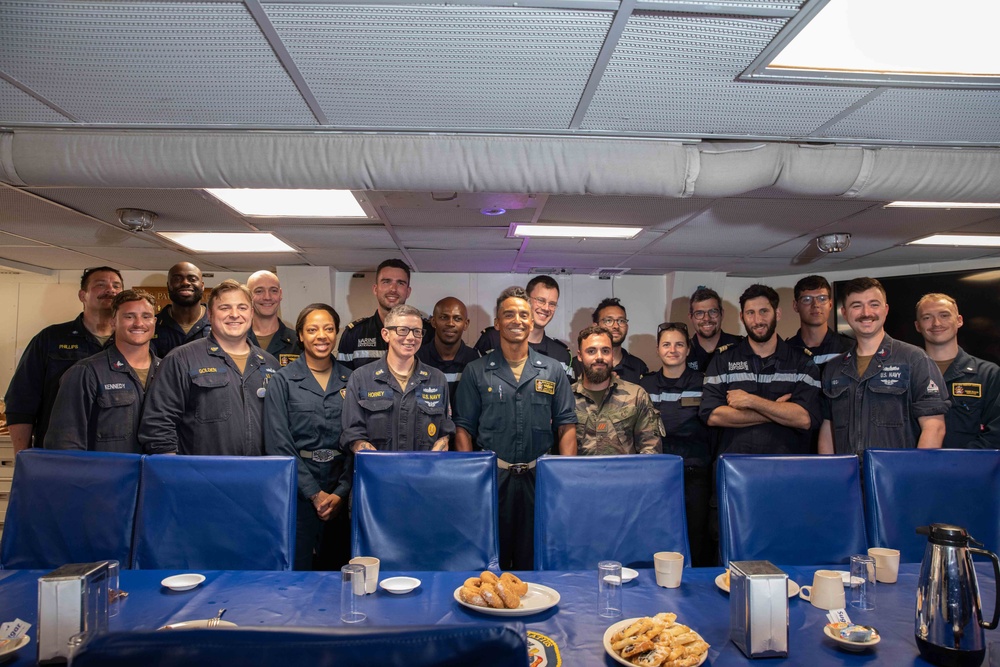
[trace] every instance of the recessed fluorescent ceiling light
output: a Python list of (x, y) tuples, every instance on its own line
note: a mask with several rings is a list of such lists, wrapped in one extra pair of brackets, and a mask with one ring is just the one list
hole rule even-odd
[(596, 226), (563, 225), (528, 223), (512, 223), (509, 229), (508, 237), (532, 237), (610, 239), (631, 239), (638, 235), (644, 229), (640, 227)]
[(1000, 235), (944, 234), (935, 234), (909, 242), (908, 245), (963, 246), (1000, 247)]
[(996, 27), (1000, 19), (1000, 4), (995, 0), (953, 0), (944, 4), (939, 0), (830, 0), (792, 39), (769, 64), (769, 68), (953, 77), (1000, 77), (1000, 50), (996, 46)]
[(368, 217), (351, 191), (343, 190), (288, 189), (206, 189), (206, 191), (243, 215), (269, 217), (344, 217), (363, 218)]
[(884, 208), (895, 207), (934, 208), (948, 209), (949, 208), (969, 208), (974, 209), (983, 208), (987, 209), (994, 208), (1000, 208), (1000, 203), (985, 203), (963, 202), (930, 202), (908, 201), (896, 201), (885, 204)]
[(297, 252), (293, 248), (269, 233), (210, 233), (166, 232), (156, 232), (160, 235), (194, 252), (207, 253), (239, 252), (244, 253), (267, 252)]

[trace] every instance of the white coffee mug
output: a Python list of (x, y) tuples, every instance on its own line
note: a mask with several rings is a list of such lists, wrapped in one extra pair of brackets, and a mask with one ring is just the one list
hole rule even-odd
[(845, 608), (846, 604), (843, 579), (840, 572), (828, 570), (816, 570), (812, 585), (805, 585), (801, 587), (799, 595), (803, 599), (810, 602), (815, 607), (826, 610)]
[(683, 554), (678, 552), (658, 552), (654, 554), (654, 562), (655, 574), (657, 585), (668, 588), (676, 588), (680, 586), (682, 577), (684, 558)]
[(876, 567), (876, 578), (879, 583), (896, 583), (898, 575), (898, 571), (900, 559), (900, 551), (895, 549), (877, 547), (868, 549), (868, 555), (875, 559)]
[(380, 559), (373, 557), (356, 557), (349, 560), (349, 564), (359, 564), (365, 566), (365, 593), (370, 594), (375, 593), (377, 588), (379, 573)]

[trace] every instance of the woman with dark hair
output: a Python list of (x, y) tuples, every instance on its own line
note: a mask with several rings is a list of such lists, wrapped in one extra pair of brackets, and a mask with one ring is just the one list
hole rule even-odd
[(298, 467), (298, 501), (295, 570), (323, 569), (339, 569), (350, 557), (350, 528), (347, 507), (353, 472), (353, 455), (340, 452), (341, 418), (345, 389), (351, 370), (335, 360), (336, 340), (340, 323), (339, 315), (331, 306), (315, 302), (301, 311), (295, 327), (304, 353), (272, 377), (265, 396), (264, 417), (265, 449), (268, 455), (295, 456)]

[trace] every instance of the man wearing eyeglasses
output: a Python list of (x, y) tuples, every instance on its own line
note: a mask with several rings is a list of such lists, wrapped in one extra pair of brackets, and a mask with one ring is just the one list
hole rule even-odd
[[(638, 384), (642, 376), (650, 371), (645, 362), (630, 353), (623, 347), (623, 343), (628, 334), (629, 329), (626, 311), (618, 298), (606, 298), (600, 302), (592, 314), (593, 323), (607, 330), (611, 335), (613, 361), (611, 371), (623, 380), (634, 384)], [(580, 378), (583, 372), (583, 368), (579, 359), (573, 358), (573, 368), (575, 377)]]
[[(388, 344), (382, 333), (385, 319), (392, 308), (398, 305), (404, 305), (411, 294), (411, 269), (406, 263), (398, 259), (387, 259), (379, 264), (376, 270), (375, 281), (372, 289), (378, 305), (373, 315), (355, 320), (348, 324), (341, 337), (338, 347), (337, 361), (354, 370), (383, 358), (387, 354)], [(432, 333), (430, 326), (424, 322), (423, 331), (428, 338)]]
[(456, 430), (450, 416), (447, 380), (442, 372), (419, 361), (416, 357), (424, 336), (422, 313), (414, 307), (401, 304), (393, 307), (387, 314), (381, 334), (388, 347), (387, 354), (382, 358), (352, 373), (345, 390), (342, 425), (341, 448), (356, 453), (363, 450), (392, 451), (443, 451), (448, 449), (449, 439)]
[(738, 342), (740, 337), (721, 331), (721, 324), (724, 314), (721, 298), (715, 290), (700, 286), (691, 296), (689, 314), (695, 333), (691, 340), (691, 349), (687, 364), (692, 369), (704, 373), (712, 356), (718, 347)]
[(814, 362), (821, 370), (825, 363), (849, 349), (854, 343), (850, 337), (834, 332), (828, 324), (833, 307), (831, 284), (823, 277), (818, 275), (811, 275), (799, 280), (794, 287), (793, 293), (794, 297), (793, 308), (800, 318), (800, 327), (797, 333), (786, 341), (789, 345), (798, 349), (806, 349), (810, 351)]
[[(568, 376), (572, 377), (573, 372), (570, 352), (568, 346), (563, 342), (545, 335), (545, 328), (553, 318), (557, 308), (560, 291), (559, 285), (550, 275), (539, 275), (529, 281), (525, 289), (531, 309), (533, 325), (528, 338), (529, 347), (539, 353), (554, 359), (561, 364)], [(482, 356), (486, 356), (500, 345), (501, 335), (494, 326), (484, 329), (474, 347)]]
[(113, 303), (115, 296), (123, 290), (123, 279), (118, 269), (104, 266), (84, 270), (77, 298), (83, 303), (83, 312), (75, 320), (46, 327), (29, 342), (23, 353), (9, 385), (5, 398), (8, 424), (15, 453), (33, 446), (42, 447), (61, 378), (66, 371), (77, 362), (100, 352), (111, 337), (113, 330)]

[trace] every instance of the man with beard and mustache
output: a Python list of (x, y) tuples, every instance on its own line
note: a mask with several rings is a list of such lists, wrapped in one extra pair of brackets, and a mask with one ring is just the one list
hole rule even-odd
[(724, 315), (721, 298), (715, 290), (705, 287), (700, 287), (690, 296), (689, 317), (695, 332), (691, 339), (691, 349), (688, 359), (689, 368), (704, 373), (712, 356), (719, 347), (736, 343), (740, 340), (740, 337), (721, 331), (721, 325)]
[(809, 355), (788, 345), (775, 334), (777, 323), (781, 316), (778, 293), (769, 286), (755, 284), (746, 289), (740, 297), (741, 318), (748, 336), (736, 344), (718, 347), (706, 371), (699, 416), (710, 426), (722, 429), (719, 453), (778, 454), (800, 455), (811, 453), (812, 431), (820, 424), (820, 373)]
[[(629, 329), (626, 311), (619, 299), (614, 297), (602, 300), (592, 313), (592, 320), (594, 324), (603, 327), (611, 334), (612, 344), (612, 371), (620, 378), (625, 381), (638, 384), (643, 375), (650, 371), (644, 361), (631, 354), (623, 347), (623, 343), (628, 334)], [(579, 359), (574, 357), (573, 362), (574, 377), (580, 378), (582, 374), (582, 367)]]
[(168, 273), (167, 289), (171, 304), (162, 308), (156, 319), (156, 331), (152, 344), (155, 353), (162, 358), (174, 348), (197, 339), (208, 337), (211, 331), (207, 309), (201, 302), (204, 291), (204, 284), (201, 270), (190, 262), (182, 262), (171, 267)]
[(662, 452), (662, 426), (658, 414), (645, 390), (638, 385), (621, 379), (611, 369), (613, 358), (613, 334), (607, 329), (596, 324), (582, 330), (578, 336), (578, 358), (582, 371), (573, 387), (577, 422), (576, 433), (579, 455), (653, 454)]
[(467, 364), (480, 357), (478, 351), (464, 343), (462, 337), (470, 324), (466, 305), (455, 297), (449, 296), (440, 300), (435, 304), (431, 320), (431, 324), (434, 330), (434, 337), (430, 343), (425, 343), (417, 352), (417, 360), (443, 372), (448, 383), (453, 419), (455, 414), (458, 383)]
[(841, 313), (855, 334), (856, 342), (854, 347), (825, 365), (822, 376), (824, 420), (820, 428), (818, 445), (820, 454), (859, 454), (868, 448), (941, 448), (946, 429), (945, 415), (950, 406), (942, 373), (921, 348), (891, 338), (884, 330), (884, 321), (889, 309), (884, 288), (877, 279), (863, 277), (850, 280), (843, 288)]
[(112, 305), (115, 296), (123, 290), (123, 279), (118, 269), (104, 266), (84, 270), (78, 297), (83, 305), (83, 312), (75, 320), (47, 327), (32, 338), (21, 357), (5, 396), (7, 421), (15, 454), (31, 446), (42, 447), (52, 410), (63, 374), (78, 361), (85, 359), (101, 351), (113, 333)]
[(117, 294), (113, 303), (114, 342), (97, 354), (74, 365), (62, 378), (44, 444), (47, 449), (69, 449), (131, 453), (143, 453), (137, 434), (146, 391), (160, 361), (149, 348), (155, 329), (155, 298), (147, 291), (130, 289)]

